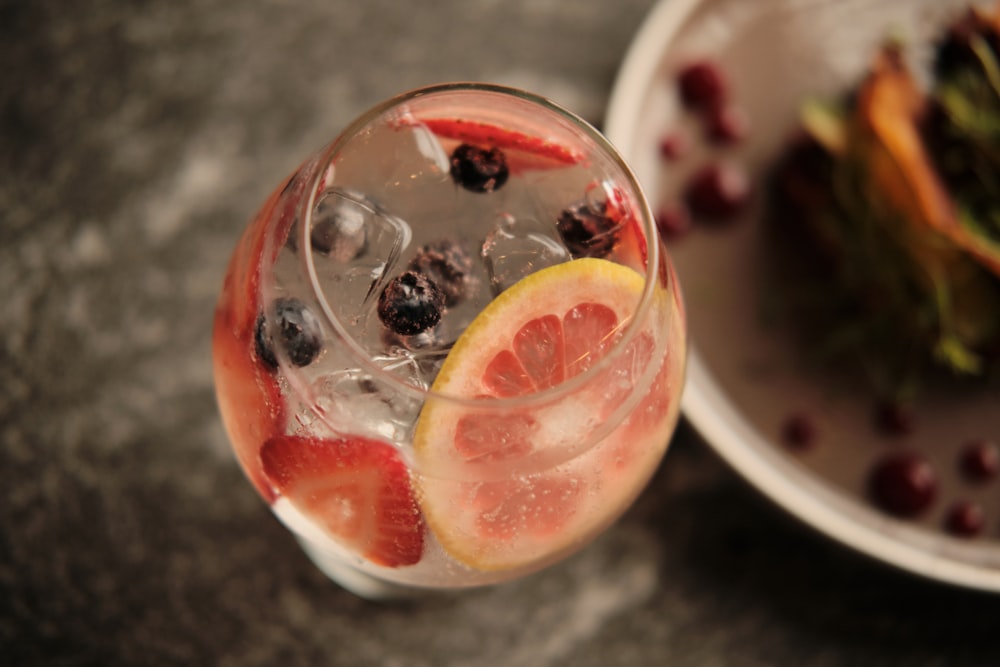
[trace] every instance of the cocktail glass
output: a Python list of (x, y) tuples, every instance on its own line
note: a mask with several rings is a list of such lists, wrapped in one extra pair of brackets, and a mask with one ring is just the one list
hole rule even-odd
[(369, 598), (493, 584), (540, 570), (583, 547), (626, 510), (657, 468), (676, 422), (685, 362), (685, 326), (678, 286), (640, 187), (614, 148), (588, 123), (551, 102), (518, 89), (459, 82), (420, 89), (393, 98), (365, 113), (279, 186), (244, 232), (229, 265), (215, 315), (213, 353), (218, 403), (236, 457), (252, 484), (321, 570), (348, 589)]

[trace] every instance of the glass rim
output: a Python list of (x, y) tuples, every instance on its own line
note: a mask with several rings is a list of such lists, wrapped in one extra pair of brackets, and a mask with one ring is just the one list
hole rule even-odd
[[(578, 115), (548, 98), (515, 87), (483, 82), (461, 81), (428, 85), (398, 94), (371, 107), (351, 121), (317, 156), (317, 167), (306, 189), (308, 196), (299, 230), (301, 247), (309, 248), (309, 238), (313, 213), (326, 167), (343, 145), (373, 121), (399, 105), (418, 98), (447, 93), (477, 93), (518, 99), (535, 105), (564, 119), (594, 142), (597, 148), (621, 171), (639, 209), (637, 213), (646, 243), (646, 264), (640, 296), (617, 340), (604, 356), (586, 370), (551, 387), (527, 394), (505, 397), (463, 397), (419, 387), (376, 363), (365, 348), (349, 333), (332, 308), (320, 283), (312, 251), (302, 253), (309, 289), (319, 305), (325, 320), (362, 370), (370, 374), (372, 378), (397, 392), (426, 402), (431, 400), (479, 409), (509, 409), (554, 401), (572, 393), (606, 371), (627, 348), (629, 343), (643, 326), (652, 303), (657, 282), (661, 279), (660, 263), (662, 250), (650, 205), (636, 176), (613, 144), (596, 128)], [(664, 279), (674, 280), (669, 270)], [(666, 312), (665, 317), (674, 317), (674, 313)]]

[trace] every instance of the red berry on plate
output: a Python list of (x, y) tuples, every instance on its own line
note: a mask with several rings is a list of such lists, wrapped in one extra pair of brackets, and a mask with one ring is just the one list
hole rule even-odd
[(749, 177), (743, 168), (731, 162), (721, 161), (707, 165), (692, 175), (686, 185), (683, 198), (693, 214), (700, 220), (721, 222), (730, 220), (741, 212), (749, 202), (751, 191)]
[(656, 226), (662, 238), (666, 241), (675, 240), (687, 234), (692, 229), (692, 220), (686, 207), (678, 203), (660, 207), (655, 216)]
[(949, 533), (958, 537), (974, 537), (982, 532), (985, 525), (985, 515), (983, 509), (979, 504), (969, 501), (957, 501), (949, 510), (945, 517), (945, 528)]
[(714, 107), (708, 112), (705, 119), (707, 137), (713, 143), (721, 145), (730, 145), (735, 144), (743, 140), (749, 132), (749, 118), (743, 109), (734, 105), (727, 104)]
[(971, 441), (962, 450), (959, 461), (961, 472), (966, 479), (979, 482), (989, 480), (995, 477), (1000, 470), (1000, 450), (994, 442), (985, 438)]
[(259, 451), (264, 472), (278, 491), (300, 511), (318, 524), (337, 541), (357, 551), (372, 562), (385, 567), (399, 567), (417, 563), (423, 555), (424, 522), (413, 492), (408, 471), (395, 449), (387, 443), (362, 437), (348, 437), (332, 439), (286, 435), (269, 439)]
[(888, 456), (879, 461), (872, 470), (869, 479), (869, 492), (876, 506), (890, 514), (903, 518), (914, 518), (928, 509), (936, 497), (938, 486), (937, 476), (929, 461), (917, 454), (907, 453), (896, 453)]
[(914, 416), (911, 408), (897, 401), (885, 401), (876, 406), (875, 415), (875, 423), (877, 428), (886, 435), (899, 436), (911, 433), (914, 427)]
[(687, 138), (679, 132), (674, 131), (666, 134), (661, 137), (658, 143), (658, 150), (660, 157), (667, 161), (675, 161), (681, 158), (687, 152), (689, 145)]
[(677, 77), (678, 88), (682, 100), (685, 105), (692, 108), (708, 109), (721, 105), (725, 100), (728, 89), (728, 84), (721, 68), (717, 63), (707, 60), (689, 62), (679, 70)]
[(782, 438), (785, 444), (794, 449), (806, 449), (812, 446), (815, 442), (818, 431), (815, 421), (808, 415), (804, 413), (796, 413), (789, 416), (782, 425)]

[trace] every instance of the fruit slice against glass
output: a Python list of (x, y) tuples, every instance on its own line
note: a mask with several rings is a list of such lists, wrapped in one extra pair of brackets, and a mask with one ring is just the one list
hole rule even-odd
[[(431, 389), (434, 394), (478, 397), (484, 405), (459, 404), (430, 397), (424, 406), (413, 439), (418, 471), (428, 469), (438, 474), (418, 477), (421, 503), (431, 528), (447, 552), (458, 561), (483, 570), (517, 569), (554, 556), (587, 539), (625, 508), (646, 482), (668, 440), (673, 421), (670, 405), (680, 386), (671, 382), (672, 351), (665, 352), (670, 330), (658, 330), (655, 321), (645, 321), (639, 329), (627, 327), (643, 294), (643, 277), (630, 268), (604, 259), (583, 258), (546, 268), (521, 280), (486, 307), (453, 346)], [(551, 398), (541, 398), (553, 388), (578, 385)], [(602, 363), (612, 350), (618, 351), (610, 362)]]

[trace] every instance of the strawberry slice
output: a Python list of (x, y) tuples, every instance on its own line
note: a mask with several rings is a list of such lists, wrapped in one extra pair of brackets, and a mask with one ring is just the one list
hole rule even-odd
[(581, 154), (559, 144), (485, 122), (456, 119), (441, 118), (437, 119), (423, 119), (422, 123), (433, 133), (439, 137), (458, 140), (467, 143), (492, 146), (507, 150), (514, 150), (552, 159), (567, 165), (577, 164), (583, 159)]
[(326, 530), (337, 541), (360, 553), (371, 562), (387, 568), (416, 564), (423, 557), (424, 521), (415, 499), (407, 468), (391, 445), (381, 441), (358, 437), (327, 439), (282, 434), (267, 441), (260, 452), (264, 472), (277, 489), (300, 511)]
[(268, 438), (285, 430), (285, 410), (280, 388), (272, 371), (264, 367), (256, 357), (253, 340), (255, 323), (260, 309), (260, 283), (262, 257), (272, 219), (280, 215), (282, 226), (288, 226), (284, 219), (294, 219), (289, 214), (279, 215), (278, 208), (284, 187), (279, 187), (268, 199), (257, 216), (244, 232), (230, 261), (215, 314), (212, 342), (214, 371), (217, 399), (225, 426), (240, 464), (258, 491), (267, 502), (273, 502), (275, 495), (259, 467), (258, 448)]
[(217, 316), (213, 333), (213, 361), (218, 403), (236, 455), (242, 467), (258, 491), (267, 502), (273, 502), (275, 495), (259, 467), (258, 447), (269, 438), (285, 430), (285, 404), (276, 378), (258, 363), (252, 351), (254, 344), (252, 339), (234, 335), (231, 311), (223, 311)]
[(619, 238), (617, 252), (624, 263), (629, 264), (638, 270), (644, 270), (647, 264), (648, 247), (638, 219), (623, 193), (615, 187), (608, 195), (606, 205), (606, 215), (622, 228)]
[[(250, 336), (260, 309), (260, 285), (262, 266), (273, 263), (295, 220), (295, 204), (303, 188), (302, 184), (294, 179), (294, 175), (270, 195), (254, 219), (245, 230), (230, 261), (224, 283), (219, 309), (231, 311), (231, 318), (239, 337)], [(275, 238), (268, 258), (263, 257), (269, 238)]]
[[(275, 495), (260, 468), (258, 449), (267, 439), (284, 431), (286, 422), (284, 400), (274, 371), (266, 367), (257, 356), (254, 344), (254, 332), (261, 305), (260, 283), (263, 269), (274, 262), (295, 221), (295, 207), (307, 180), (293, 175), (271, 194), (257, 215), (244, 232), (230, 261), (215, 314), (212, 343), (217, 399), (224, 422), (238, 460), (257, 490), (268, 503), (273, 502)], [(266, 257), (264, 252), (271, 238), (275, 238)]]
[(449, 153), (461, 142), (481, 147), (500, 148), (505, 152), (509, 169), (513, 173), (521, 173), (525, 171), (560, 168), (579, 164), (585, 159), (583, 154), (561, 144), (489, 123), (461, 119), (445, 118), (419, 119), (410, 118), (400, 121), (400, 127), (423, 126), (440, 139), (445, 140), (444, 150)]

